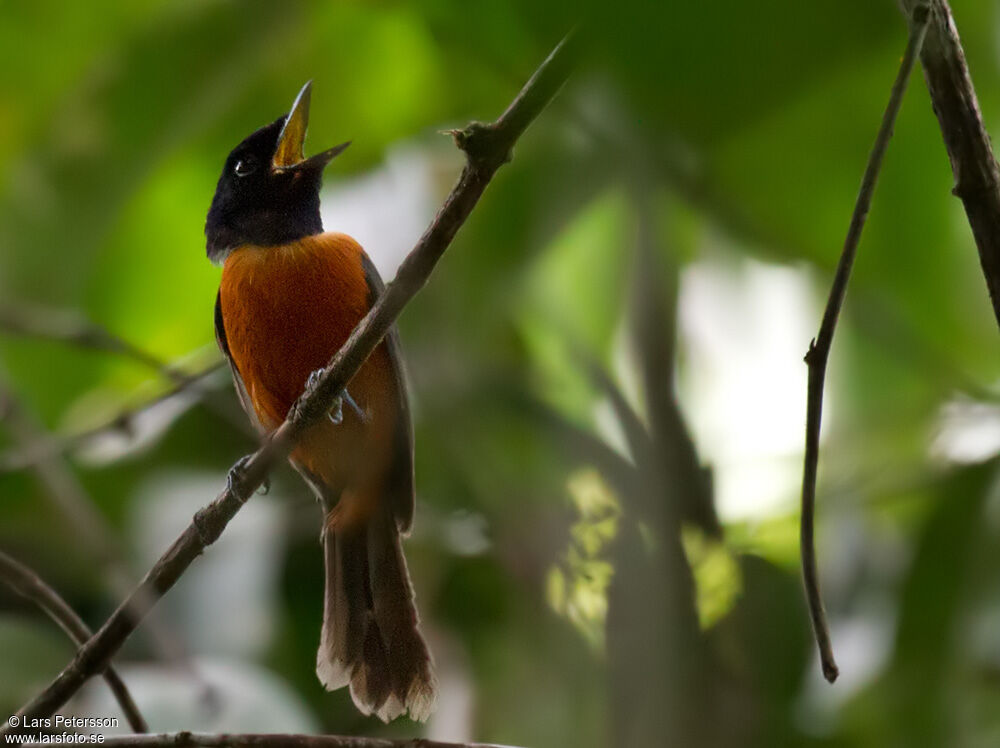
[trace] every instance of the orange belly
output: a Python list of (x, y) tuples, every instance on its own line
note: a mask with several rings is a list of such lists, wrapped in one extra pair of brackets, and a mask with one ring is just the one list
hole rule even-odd
[[(280, 247), (243, 247), (233, 251), (225, 261), (220, 288), (221, 310), (229, 349), (259, 420), (269, 430), (279, 425), (303, 390), (310, 373), (326, 365), (369, 309), (370, 291), (362, 262), (363, 252), (359, 244), (344, 234), (330, 233), (307, 237)], [(339, 491), (363, 481), (362, 475), (378, 475), (390, 457), (392, 433), (399, 415), (400, 405), (389, 355), (384, 343), (377, 348), (348, 385), (348, 393), (369, 417), (365, 423), (345, 404), (342, 424), (322, 422), (305, 435), (291, 457), (314, 475)]]

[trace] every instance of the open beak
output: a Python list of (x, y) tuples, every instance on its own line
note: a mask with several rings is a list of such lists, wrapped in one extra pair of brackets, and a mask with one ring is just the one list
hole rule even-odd
[(311, 81), (308, 81), (302, 88), (294, 102), (280, 134), (272, 162), (273, 171), (285, 171), (314, 168), (320, 170), (350, 145), (350, 141), (346, 142), (306, 159), (303, 147), (308, 124), (311, 90)]

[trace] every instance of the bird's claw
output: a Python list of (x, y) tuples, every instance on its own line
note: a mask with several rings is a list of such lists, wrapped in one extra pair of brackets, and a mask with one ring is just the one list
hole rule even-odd
[(329, 414), (329, 418), (334, 424), (339, 425), (343, 422), (343, 406), (345, 402), (357, 416), (363, 424), (367, 424), (369, 420), (369, 416), (357, 403), (345, 388), (342, 395), (337, 398), (335, 403)]
[(326, 369), (321, 368), (311, 372), (307, 378), (306, 389), (310, 390), (316, 386)]
[[(345, 388), (340, 396), (337, 397), (328, 414), (328, 418), (334, 425), (341, 425), (344, 419), (343, 412), (343, 406), (345, 402), (357, 416), (363, 424), (367, 424), (369, 420), (368, 414), (362, 409)], [(306, 389), (310, 390), (317, 384), (324, 373), (326, 369), (318, 369), (310, 373), (306, 385)]]
[[(245, 455), (238, 460), (228, 472), (226, 481), (228, 490), (233, 493), (239, 495), (239, 489), (245, 477), (247, 466), (253, 455)], [(259, 494), (266, 495), (270, 489), (270, 477), (266, 476), (257, 490)]]
[(343, 421), (343, 397), (337, 397), (333, 406), (328, 413), (328, 418), (334, 425), (340, 425)]

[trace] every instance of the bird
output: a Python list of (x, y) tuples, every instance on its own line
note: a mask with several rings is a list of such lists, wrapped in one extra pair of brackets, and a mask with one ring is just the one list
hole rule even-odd
[[(385, 290), (377, 270), (359, 243), (344, 233), (324, 232), (320, 214), (320, 190), (324, 168), (350, 145), (350, 141), (306, 158), (304, 148), (311, 95), (311, 80), (302, 87), (288, 114), (251, 133), (227, 156), (205, 222), (207, 256), (223, 269), (214, 309), (217, 344), (228, 361), (240, 403), (261, 435), (273, 431)], [(315, 494), (324, 514), (321, 535), (325, 573), (323, 613), (316, 667), (317, 676), (328, 691), (348, 686), (357, 709), (388, 722), (404, 714), (423, 722), (436, 707), (437, 684), (432, 657), (420, 630), (420, 621), (401, 541), (412, 526), (414, 511), (413, 431), (398, 333), (394, 327), (353, 377), (327, 417), (307, 430), (288, 458)], [(238, 478), (243, 460), (230, 471), (230, 482)]]

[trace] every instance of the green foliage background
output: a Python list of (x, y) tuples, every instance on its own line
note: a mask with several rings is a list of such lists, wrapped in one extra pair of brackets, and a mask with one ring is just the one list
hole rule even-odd
[[(710, 256), (736, 268), (747, 259), (808, 271), (817, 299), (826, 291), (869, 149), (907, 36), (904, 20), (889, 0), (551, 4), (532, 2), (276, 2), (217, 0), (64, 3), (0, 1), (0, 301), (74, 310), (166, 360), (212, 358), (212, 307), (219, 274), (204, 258), (202, 224), (224, 156), (242, 136), (283, 112), (304, 80), (314, 79), (310, 143), (314, 150), (351, 137), (355, 143), (327, 174), (334, 187), (379, 167), (401, 142), (436, 163), (433, 205), (445, 195), (461, 163), (439, 130), (496, 117), (564, 32), (585, 17), (593, 40), (570, 86), (524, 137), (429, 284), (399, 320), (417, 409), (418, 532), (407, 545), (424, 615), (446, 660), (465, 674), (474, 739), (528, 746), (623, 746), (622, 677), (604, 650), (601, 618), (617, 512), (612, 481), (536, 416), (539, 402), (577, 429), (602, 436), (594, 411), (606, 396), (580, 368), (576, 347), (608, 368), (641, 414), (646, 407), (620, 357), (642, 204), (654, 214), (655, 281), (667, 289), (686, 266)], [(914, 78), (887, 157), (833, 354), (833, 401), (821, 464), (821, 559), (833, 565), (829, 604), (839, 642), (875, 619), (883, 632), (865, 679), (829, 688), (820, 683), (796, 576), (794, 494), (778, 517), (726, 523), (722, 557), (698, 538), (684, 544), (698, 583), (705, 644), (712, 654), (711, 689), (690, 688), (691, 709), (727, 727), (706, 744), (761, 746), (989, 746), (1000, 741), (996, 458), (964, 463), (930, 458), (943, 404), (960, 397), (993, 410), (1000, 362), (993, 316), (926, 89)], [(270, 498), (285, 517), (272, 604), (276, 625), (254, 661), (286, 685), (318, 729), (338, 733), (413, 735), (414, 724), (379, 725), (356, 714), (344, 693), (325, 694), (313, 676), (322, 573), (311, 501), (293, 475), (283, 471)], [(0, 336), (0, 360), (13, 392), (52, 431), (71, 434), (169, 386), (127, 358), (7, 334)], [(253, 443), (212, 410), (196, 403), (178, 410), (161, 437), (105, 463), (69, 455), (88, 493), (123, 536), (150, 482), (204, 470), (221, 486), (226, 470)], [(38, 569), (95, 627), (116, 604), (72, 524), (54, 508), (30, 471), (0, 474), (0, 546)], [(0, 590), (0, 714), (17, 708), (67, 662), (72, 650), (26, 603)], [(953, 0), (954, 10), (989, 130), (1000, 121), (998, 4), (984, 0)], [(120, 661), (156, 662), (149, 638), (135, 637)], [(137, 576), (163, 548), (143, 548), (125, 537)], [(233, 406), (228, 380), (220, 375), (206, 397)], [(449, 532), (471, 526), (479, 543), (452, 543)], [(667, 722), (661, 745), (692, 745)], [(656, 683), (682, 672), (652, 660)], [(675, 362), (683, 382), (687, 351), (681, 338)], [(188, 726), (162, 717), (162, 730)]]

